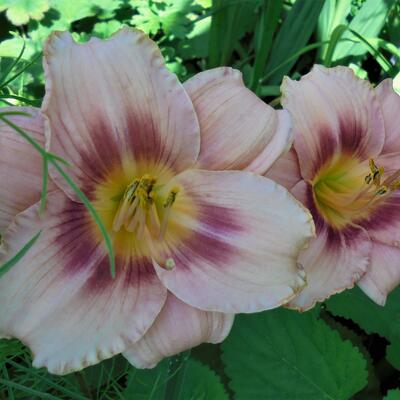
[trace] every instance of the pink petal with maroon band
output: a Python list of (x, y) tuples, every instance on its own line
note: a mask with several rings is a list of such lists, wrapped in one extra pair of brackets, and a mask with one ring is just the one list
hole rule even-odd
[(362, 221), (362, 226), (367, 229), (370, 237), (373, 240), (380, 243), (400, 248), (400, 193), (398, 192), (392, 194), (381, 202), (372, 212), (368, 220)]
[(263, 174), (282, 153), (288, 150), (292, 142), (290, 118), (285, 111), (277, 111), (262, 101), (244, 85), (241, 73), (237, 70), (224, 67), (201, 72), (185, 82), (184, 86), (191, 98), (199, 119), (201, 134), (201, 148), (197, 166), (208, 170), (247, 169), (257, 173)]
[(117, 260), (117, 274), (114, 280), (110, 276), (107, 253), (103, 245), (92, 237), (93, 232), (83, 205), (70, 201), (61, 190), (48, 195), (48, 207), (45, 217), (39, 220), (37, 204), (17, 216), (4, 237), (2, 262), (11, 257), (42, 228), (42, 233), (36, 243), (20, 261), (0, 279), (0, 335), (17, 337), (30, 347), (34, 355), (34, 367), (45, 367), (53, 374), (64, 374), (89, 366), (123, 351), (143, 336), (154, 321), (165, 301), (167, 292), (157, 277), (149, 260)]
[(360, 279), (367, 270), (370, 258), (371, 244), (366, 234), (362, 231), (352, 232), (353, 237), (347, 237), (340, 233), (336, 233), (336, 237), (329, 237), (333, 233), (326, 230), (319, 232), (316, 238), (311, 241), (309, 248), (302, 252), (299, 258), (299, 262), (304, 268), (307, 278), (307, 285), (299, 295), (288, 303), (288, 307), (304, 311), (313, 307), (317, 302), (322, 301), (334, 294), (353, 287), (356, 282)]
[[(39, 200), (42, 187), (42, 159), (39, 153), (24, 139), (11, 127), (0, 120), (0, 180), (2, 189), (0, 193), (0, 234), (3, 233), (17, 213), (22, 211)], [(31, 107), (9, 107), (5, 108), (1, 108), (0, 112), (26, 112), (32, 116), (4, 116), (9, 120), (24, 130), (35, 140), (40, 144), (44, 146), (44, 134), (43, 119), (39, 110)], [(52, 189), (52, 183), (49, 181), (49, 188)]]
[(294, 149), (292, 148), (290, 151), (284, 154), (280, 157), (275, 162), (265, 175), (268, 178), (272, 179), (272, 180), (290, 190), (300, 181), (302, 180), (300, 173), (298, 158)]
[[(76, 44), (69, 33), (56, 33), (51, 36), (45, 47), (46, 94), (42, 110), (47, 118), (47, 129), (51, 134), (51, 150), (72, 162), (76, 168), (69, 170), (80, 187), (85, 189), (103, 180), (113, 167), (127, 156), (139, 161), (149, 162), (158, 166), (159, 170), (166, 168), (179, 172), (194, 164), (198, 156), (200, 141), (198, 121), (190, 99), (175, 75), (167, 70), (160, 52), (155, 43), (140, 31), (124, 28), (106, 41), (95, 38), (84, 44)], [(77, 197), (56, 174), (55, 180), (73, 200)]]
[(393, 83), (392, 79), (386, 79), (376, 87), (375, 92), (381, 104), (385, 127), (385, 142), (383, 150), (383, 153), (400, 152), (400, 97), (393, 89)]
[(371, 254), (371, 262), (368, 271), (358, 283), (359, 287), (374, 301), (378, 304), (384, 306), (386, 301), (387, 296), (400, 282), (400, 249), (393, 247), (377, 243), (373, 243)]
[(249, 172), (232, 171), (216, 172), (197, 170), (183, 172), (176, 179), (176, 185), (183, 187), (184, 194), (191, 198), (197, 210), (196, 215), (185, 215), (177, 221), (192, 235), (175, 246), (170, 246), (170, 252), (164, 256), (173, 258), (176, 266), (171, 270), (165, 270), (156, 265), (158, 275), (167, 288), (184, 302), (202, 310), (232, 313), (249, 313), (277, 307), (292, 298), (304, 285), (304, 275), (297, 265), (297, 256), (314, 234), (314, 227), (310, 213), (282, 187), (268, 179)]
[(380, 104), (372, 88), (369, 83), (356, 77), (350, 68), (338, 67), (327, 69), (321, 66), (314, 66), (313, 70), (298, 82), (285, 78), (282, 85), (282, 105), (292, 114), (294, 131), (294, 146), (299, 158), (302, 176), (305, 180), (312, 179), (319, 168), (337, 152), (346, 152), (362, 159), (366, 159), (378, 155), (382, 149), (385, 138), (385, 132)]
[(220, 343), (226, 338), (233, 324), (234, 315), (215, 312), (202, 311), (192, 307), (181, 301), (169, 292), (165, 305), (152, 326), (142, 339), (141, 339), (122, 354), (137, 368), (152, 368), (165, 357), (171, 356), (199, 345), (202, 343)]

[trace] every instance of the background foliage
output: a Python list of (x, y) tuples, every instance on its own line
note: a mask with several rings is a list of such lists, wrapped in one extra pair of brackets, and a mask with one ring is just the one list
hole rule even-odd
[[(296, 78), (308, 72), (314, 63), (350, 66), (357, 75), (377, 83), (388, 76), (394, 78), (395, 86), (400, 90), (399, 62), (400, 58), (400, 3), (393, 0), (89, 0), (0, 0), (0, 105), (13, 104), (17, 105), (30, 104), (40, 106), (44, 88), (41, 54), (43, 42), (52, 30), (71, 30), (77, 40), (83, 42), (92, 36), (107, 38), (123, 25), (134, 26), (146, 32), (159, 44), (169, 67), (182, 81), (202, 70), (222, 65), (229, 65), (242, 70), (246, 85), (268, 102), (279, 106), (279, 86), (284, 74)], [(152, 370), (135, 370), (120, 355), (79, 373), (58, 377), (32, 368), (30, 351), (16, 340), (0, 340), (0, 399), (135, 399), (222, 400), (229, 399), (318, 400), (373, 399), (400, 400), (400, 288), (392, 292), (384, 308), (374, 305), (358, 288), (334, 296), (323, 305), (303, 314), (284, 309), (237, 317), (231, 334), (221, 346), (203, 345), (191, 351), (164, 361)]]

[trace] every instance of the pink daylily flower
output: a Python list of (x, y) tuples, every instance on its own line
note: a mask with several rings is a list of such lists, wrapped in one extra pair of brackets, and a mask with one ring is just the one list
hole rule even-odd
[(400, 283), (400, 238), (399, 234), (400, 208), (399, 180), (400, 158), (400, 97), (393, 91), (392, 82), (389, 78), (374, 89), (368, 82), (357, 78), (349, 68), (344, 67), (326, 68), (316, 65), (312, 71), (297, 82), (286, 78), (282, 85), (282, 104), (291, 114), (294, 122), (294, 148), (274, 165), (267, 175), (289, 189), (312, 212), (316, 225), (317, 237), (311, 241), (309, 248), (301, 253), (299, 260), (306, 272), (308, 285), (289, 305), (304, 310), (336, 293), (353, 286), (355, 281), (367, 295), (377, 303), (384, 305), (387, 294)]
[[(39, 200), (39, 159), (26, 147), (26, 162), (20, 165), (13, 157), (8, 157), (10, 180), (18, 180), (21, 174), (33, 174), (31, 197), (14, 208), (15, 217), (4, 234), (2, 262), (11, 257), (41, 228), (42, 234), (26, 256), (0, 279), (0, 336), (19, 338), (32, 349), (35, 367), (47, 367), (51, 373), (63, 374), (80, 369), (122, 352), (136, 367), (152, 367), (163, 358), (204, 342), (221, 342), (229, 332), (235, 313), (248, 313), (274, 308), (293, 298), (304, 285), (304, 272), (297, 266), (297, 256), (315, 232), (311, 214), (284, 188), (262, 175), (291, 144), (291, 126), (287, 111), (275, 111), (260, 100), (243, 85), (240, 73), (229, 68), (220, 68), (198, 74), (183, 85), (166, 68), (157, 46), (141, 32), (123, 29), (106, 42), (94, 38), (84, 45), (76, 44), (68, 33), (54, 33), (45, 46), (46, 95), (42, 107), (25, 126), (36, 132), (33, 118), (44, 118), (47, 148), (73, 163), (69, 172), (87, 195), (102, 218), (113, 241), (117, 265), (116, 278), (111, 278), (106, 248), (97, 227), (75, 194), (55, 172), (50, 173), (56, 187), (49, 193), (45, 217), (38, 218), (39, 204), (28, 204), (33, 198)], [(9, 187), (9, 199), (20, 199), (23, 184)]]

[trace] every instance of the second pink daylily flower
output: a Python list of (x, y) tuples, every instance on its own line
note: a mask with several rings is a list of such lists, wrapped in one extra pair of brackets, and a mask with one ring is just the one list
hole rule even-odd
[[(255, 173), (264, 173), (291, 144), (290, 120), (286, 111), (274, 111), (243, 86), (240, 73), (227, 67), (200, 73), (182, 86), (166, 68), (157, 46), (141, 32), (124, 29), (107, 41), (94, 39), (83, 45), (76, 44), (68, 33), (55, 33), (45, 47), (46, 96), (41, 111), (31, 110), (34, 115), (23, 127), (43, 141), (43, 116), (48, 148), (75, 165), (68, 171), (88, 196), (103, 220), (113, 241), (117, 264), (116, 279), (110, 276), (107, 254), (100, 233), (76, 195), (53, 170), (51, 175), (55, 183), (49, 195), (46, 213), (41, 220), (38, 215), (39, 204), (30, 204), (40, 196), (40, 159), (22, 143), (18, 148), (25, 153), (26, 162), (5, 155), (12, 147), (2, 147), (0, 157), (9, 167), (10, 190), (4, 197), (11, 206), (3, 213), (1, 231), (5, 231), (2, 260), (11, 257), (41, 228), (42, 235), (26, 256), (0, 279), (0, 336), (19, 338), (33, 350), (35, 367), (46, 366), (51, 372), (61, 374), (80, 369), (121, 352), (137, 367), (151, 367), (164, 357), (204, 342), (221, 342), (229, 332), (235, 313), (260, 311), (276, 307), (293, 298), (304, 285), (304, 273), (297, 265), (298, 254), (314, 233), (310, 213), (281, 186)], [(24, 194), (18, 181), (21, 174), (31, 181), (32, 190), (27, 197), (12, 203)], [(11, 132), (2, 126), (3, 138), (10, 138)], [(254, 171), (216, 171), (229, 169)]]
[(301, 253), (299, 261), (306, 270), (308, 285), (290, 304), (293, 307), (304, 310), (334, 294), (352, 286), (356, 283), (376, 302), (383, 305), (389, 292), (400, 283), (400, 172), (400, 97), (393, 91), (391, 79), (386, 80), (374, 89), (368, 82), (355, 77), (350, 68), (338, 67), (329, 69), (316, 65), (312, 71), (298, 82), (285, 78), (282, 87), (282, 105), (292, 114), (294, 126), (294, 149), (277, 162), (267, 175), (284, 185), (312, 212), (316, 224), (317, 236), (311, 243), (309, 248)]

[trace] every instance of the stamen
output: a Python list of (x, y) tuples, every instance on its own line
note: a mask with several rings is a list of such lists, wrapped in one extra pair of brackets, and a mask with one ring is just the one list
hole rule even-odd
[(118, 232), (123, 225), (127, 231), (135, 234), (140, 238), (143, 234), (146, 227), (153, 238), (163, 239), (166, 232), (171, 208), (175, 201), (179, 188), (173, 188), (169, 193), (166, 199), (162, 205), (163, 210), (162, 215), (162, 222), (160, 222), (160, 217), (158, 213), (160, 203), (156, 207), (157, 195), (156, 190), (153, 190), (156, 182), (156, 179), (146, 174), (139, 179), (135, 179), (128, 186), (124, 193), (113, 221), (113, 231)]
[(127, 188), (125, 191), (113, 221), (113, 231), (118, 232), (121, 228), (129, 214), (130, 218), (132, 212), (130, 206), (134, 199), (135, 193), (137, 189), (139, 184), (139, 180), (135, 179)]
[(170, 192), (163, 206), (165, 210), (162, 221), (160, 230), (159, 239), (162, 240), (165, 236), (165, 235), (167, 228), (171, 208), (176, 199), (176, 197), (179, 191), (179, 188), (175, 187)]

